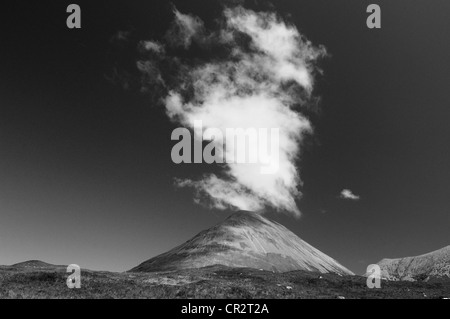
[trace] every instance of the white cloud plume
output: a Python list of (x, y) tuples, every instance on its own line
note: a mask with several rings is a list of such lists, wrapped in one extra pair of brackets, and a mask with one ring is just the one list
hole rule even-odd
[[(181, 46), (188, 50), (194, 38), (199, 43), (222, 47), (221, 55), (199, 63), (180, 62), (178, 58), (172, 59), (179, 69), (179, 74), (168, 90), (164, 102), (168, 116), (174, 121), (192, 129), (196, 121), (202, 121), (204, 128), (217, 128), (224, 132), (228, 128), (279, 128), (279, 170), (274, 174), (261, 175), (260, 164), (226, 164), (220, 177), (213, 174), (203, 176), (200, 180), (177, 180), (178, 186), (195, 187), (198, 201), (209, 197), (210, 205), (220, 209), (231, 207), (250, 210), (260, 210), (267, 206), (299, 216), (300, 212), (295, 201), (302, 196), (298, 188), (301, 184), (300, 174), (295, 162), (299, 159), (303, 137), (313, 131), (309, 119), (300, 111), (306, 104), (314, 85), (313, 76), (317, 59), (325, 54), (324, 47), (315, 47), (301, 35), (295, 26), (286, 23), (274, 13), (255, 12), (239, 7), (225, 10), (220, 30), (206, 34), (203, 22), (199, 18), (175, 11), (175, 22), (167, 37), (178, 40)], [(232, 145), (226, 145), (225, 150), (220, 142), (216, 146), (220, 152), (235, 152)], [(155, 45), (150, 45), (149, 49), (155, 50)]]
[(339, 197), (342, 199), (349, 200), (357, 201), (360, 200), (360, 196), (359, 195), (355, 195), (351, 190), (347, 189), (343, 189), (341, 192)]

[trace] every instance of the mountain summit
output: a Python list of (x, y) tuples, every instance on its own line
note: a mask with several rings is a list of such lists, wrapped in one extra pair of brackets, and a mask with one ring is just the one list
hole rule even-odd
[(441, 249), (422, 255), (414, 257), (409, 257), (393, 259), (384, 259), (377, 263), (380, 265), (382, 277), (391, 280), (413, 280), (430, 277), (450, 277), (450, 245)]
[(232, 215), (220, 223), (200, 233), (183, 244), (169, 251), (144, 262), (129, 271), (136, 272), (146, 272), (175, 270), (191, 268), (199, 268), (218, 264), (233, 267), (241, 267), (261, 269), (279, 272), (298, 270), (316, 271), (324, 273), (337, 273), (343, 275), (353, 275), (353, 273), (328, 256), (313, 247), (307, 243), (283, 226), (260, 215), (252, 212), (241, 211)]

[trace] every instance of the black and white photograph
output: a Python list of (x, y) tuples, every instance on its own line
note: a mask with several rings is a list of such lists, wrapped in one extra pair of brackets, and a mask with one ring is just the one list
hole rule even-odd
[(85, 1), (27, 0), (1, 4), (0, 17), (0, 299), (124, 299), (167, 300), (166, 309), (181, 319), (184, 315), (209, 316), (276, 315), (279, 309), (270, 301), (283, 299), (293, 309), (301, 307), (301, 299), (450, 299), (450, 2), (445, 0), (363, 0), (107, 0)]

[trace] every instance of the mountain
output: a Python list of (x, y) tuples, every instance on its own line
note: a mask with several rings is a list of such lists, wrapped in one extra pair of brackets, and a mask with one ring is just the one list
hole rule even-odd
[(281, 272), (300, 270), (316, 271), (324, 273), (337, 273), (341, 275), (353, 275), (353, 273), (328, 256), (311, 246), (279, 223), (270, 220), (256, 213), (242, 211), (232, 215), (222, 222), (202, 232), (183, 244), (169, 251), (151, 259), (130, 270), (132, 272), (146, 272), (175, 270), (193, 268), (200, 268), (217, 264), (232, 267), (242, 267), (260, 269)]
[(27, 269), (51, 269), (64, 267), (65, 266), (60, 266), (47, 263), (37, 260), (29, 260), (31, 261), (27, 261), (15, 264), (10, 266), (10, 267), (14, 268)]
[(384, 259), (377, 263), (381, 267), (382, 277), (391, 280), (410, 280), (425, 279), (429, 277), (450, 277), (450, 246), (422, 255), (414, 257), (409, 257), (393, 259)]

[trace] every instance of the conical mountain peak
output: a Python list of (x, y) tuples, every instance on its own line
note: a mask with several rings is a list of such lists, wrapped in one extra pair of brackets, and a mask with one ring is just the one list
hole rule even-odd
[(131, 271), (159, 271), (192, 268), (199, 268), (218, 264), (231, 267), (241, 267), (261, 269), (281, 272), (297, 270), (305, 270), (323, 272), (333, 272), (341, 274), (353, 274), (350, 271), (331, 258), (305, 242), (285, 227), (264, 217), (260, 214), (246, 211), (240, 211), (233, 214), (220, 223), (200, 233), (185, 243), (167, 252), (149, 260), (132, 269)]

